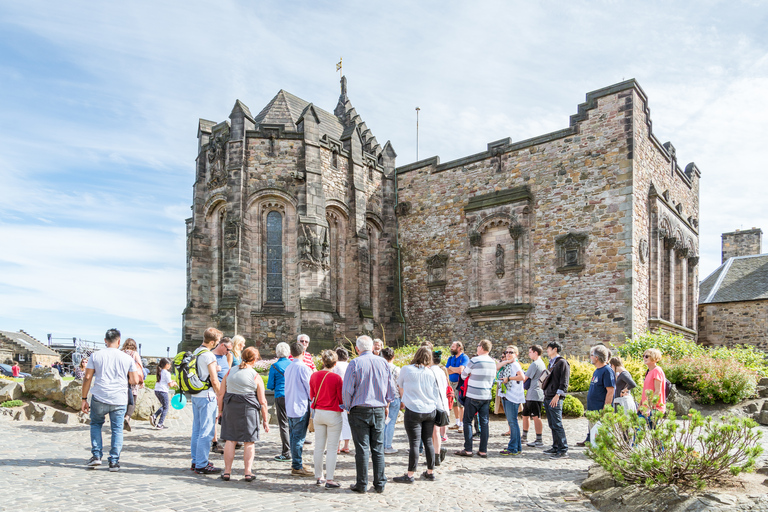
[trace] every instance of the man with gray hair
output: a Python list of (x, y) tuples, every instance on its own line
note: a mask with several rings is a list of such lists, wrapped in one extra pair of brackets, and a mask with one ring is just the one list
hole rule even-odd
[(275, 457), (275, 460), (282, 462), (291, 460), (288, 418), (286, 411), (285, 392), (285, 371), (291, 363), (290, 358), (290, 346), (284, 342), (280, 342), (275, 348), (275, 354), (278, 359), (270, 367), (267, 389), (274, 390), (275, 406), (276, 413), (282, 446), (281, 454)]
[[(608, 348), (603, 345), (596, 345), (590, 349), (590, 359), (595, 368), (590, 384), (587, 397), (587, 411), (597, 411), (601, 410), (605, 407), (611, 407), (612, 405), (615, 387), (615, 374), (611, 368), (607, 363), (610, 357), (610, 352)], [(583, 447), (590, 442), (590, 433), (595, 423), (589, 422), (589, 428), (586, 441), (577, 443), (577, 446)]]
[(389, 367), (386, 360), (373, 354), (373, 339), (364, 335), (357, 338), (356, 347), (359, 356), (350, 362), (343, 381), (342, 396), (345, 410), (349, 412), (349, 423), (355, 448), (356, 476), (356, 483), (349, 488), (356, 493), (367, 493), (368, 479), (368, 467), (369, 455), (373, 462), (374, 490), (379, 493), (383, 492), (386, 483), (384, 453), (384, 435), (385, 421), (388, 415), (388, 405), (395, 397), (395, 384)]
[[(304, 348), (303, 361), (306, 366), (313, 372), (317, 371), (316, 365), (314, 363), (313, 358), (311, 354), (308, 350), (308, 346), (310, 342), (310, 337), (305, 334), (299, 334), (297, 337), (297, 342), (302, 344)], [(290, 356), (288, 358), (292, 361), (294, 357)]]

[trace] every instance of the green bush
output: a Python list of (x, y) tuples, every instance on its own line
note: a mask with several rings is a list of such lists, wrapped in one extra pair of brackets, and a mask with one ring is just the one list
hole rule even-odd
[(768, 376), (768, 354), (759, 350), (752, 346), (739, 345), (730, 348), (721, 346), (709, 350), (708, 355), (716, 359), (731, 359), (737, 361), (747, 368), (758, 373), (762, 377)]
[(0, 404), (0, 407), (8, 407), (8, 408), (21, 406), (24, 403), (20, 400), (9, 400), (11, 401), (6, 401)]
[(675, 359), (703, 354), (706, 349), (692, 341), (687, 340), (681, 335), (676, 335), (662, 332), (660, 329), (654, 333), (649, 331), (643, 334), (637, 334), (631, 339), (627, 339), (625, 343), (618, 347), (618, 351), (623, 358), (632, 357), (642, 361), (643, 354), (647, 349), (654, 348), (659, 349), (663, 356)]
[(725, 417), (715, 421), (712, 417), (703, 418), (697, 410), (691, 410), (689, 415), (678, 422), (672, 406), (668, 404), (669, 410), (665, 416), (659, 416), (652, 430), (644, 419), (621, 408), (618, 413), (608, 409), (587, 412), (589, 420), (602, 422), (595, 440), (596, 446), (587, 447), (587, 455), (609, 472), (621, 484), (639, 483), (649, 487), (664, 484), (674, 484), (680, 487), (701, 489), (708, 484), (724, 480), (729, 476), (754, 471), (756, 459), (764, 452), (760, 442), (762, 434), (753, 420), (747, 418)]
[(589, 362), (582, 361), (576, 358), (569, 358), (567, 360), (570, 365), (570, 378), (568, 392), (580, 392), (587, 391), (590, 385), (591, 379), (595, 369), (594, 365)]
[(696, 402), (704, 404), (712, 404), (719, 401), (726, 403), (737, 403), (754, 395), (756, 390), (758, 375), (756, 371), (745, 368), (743, 364), (734, 360), (718, 359), (708, 356), (698, 356), (669, 361), (663, 368), (668, 379), (691, 393)]
[(563, 416), (566, 417), (578, 418), (584, 416), (584, 406), (579, 400), (574, 397), (570, 395), (566, 395), (565, 399), (563, 401)]

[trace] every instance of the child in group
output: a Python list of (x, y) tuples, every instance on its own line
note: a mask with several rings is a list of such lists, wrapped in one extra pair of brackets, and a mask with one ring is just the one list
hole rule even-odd
[(150, 424), (157, 429), (164, 429), (168, 428), (163, 424), (169, 408), (169, 395), (170, 391), (169, 387), (176, 387), (177, 383), (172, 380), (170, 372), (168, 370), (171, 364), (169, 358), (161, 358), (158, 363), (156, 373), (157, 379), (154, 391), (156, 396), (161, 403), (161, 407), (154, 414), (150, 416)]

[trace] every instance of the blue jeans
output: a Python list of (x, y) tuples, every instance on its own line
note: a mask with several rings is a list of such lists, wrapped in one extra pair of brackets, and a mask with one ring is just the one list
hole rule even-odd
[(110, 419), (111, 439), (111, 446), (108, 461), (118, 463), (123, 443), (123, 426), (124, 418), (126, 413), (127, 405), (111, 405), (99, 401), (94, 397), (92, 397), (90, 407), (90, 431), (92, 450), (92, 455), (98, 459), (102, 459), (103, 453), (102, 428), (105, 421), (105, 418), (108, 414)]
[(503, 397), (503, 405), (504, 411), (510, 430), (510, 437), (507, 450), (516, 453), (522, 451), (521, 439), (518, 418), (518, 412), (520, 404), (512, 402)]
[(309, 424), (310, 412), (309, 407), (303, 417), (297, 418), (288, 417), (290, 436), (291, 463), (292, 469), (301, 469), (303, 465), (302, 455), (304, 442)]
[(384, 449), (391, 449), (397, 419), (400, 409), (400, 405), (401, 401), (400, 398), (395, 398), (389, 405), (389, 423), (384, 426)]
[(211, 442), (214, 436), (217, 413), (217, 402), (215, 397), (196, 397), (192, 396), (191, 400), (193, 408), (193, 420), (191, 442), (191, 453), (192, 461), (197, 469), (205, 468), (208, 464), (208, 458), (211, 447)]
[(552, 407), (550, 404), (550, 400), (545, 399), (544, 403), (547, 417), (548, 425), (552, 432), (553, 442), (553, 448), (556, 453), (566, 453), (568, 449), (567, 441), (565, 431), (562, 422), (562, 412), (563, 398), (561, 397), (556, 407)]
[(169, 393), (155, 390), (154, 393), (160, 402), (161, 406), (154, 414), (157, 426), (163, 426), (165, 419), (169, 409)]
[(483, 453), (487, 453), (487, 449), (489, 434), (489, 414), (490, 400), (479, 400), (471, 398), (466, 398), (464, 408), (464, 450), (471, 453), (473, 450), (473, 437), (472, 420), (477, 412), (480, 434), (480, 441), (479, 452)]

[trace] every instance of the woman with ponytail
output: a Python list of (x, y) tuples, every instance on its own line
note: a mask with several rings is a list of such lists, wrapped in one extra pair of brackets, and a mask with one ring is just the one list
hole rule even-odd
[(218, 404), (221, 420), (221, 439), (226, 439), (224, 451), (224, 472), (221, 476), (222, 480), (229, 481), (237, 442), (244, 443), (244, 469), (245, 481), (249, 482), (255, 479), (252, 470), (255, 448), (254, 444), (259, 438), (260, 429), (259, 422), (259, 411), (261, 415), (261, 422), (265, 432), (269, 432), (267, 405), (263, 380), (253, 368), (258, 358), (258, 351), (252, 347), (247, 347), (241, 354), (242, 362), (237, 366), (233, 366), (226, 374), (221, 384), (218, 396)]

